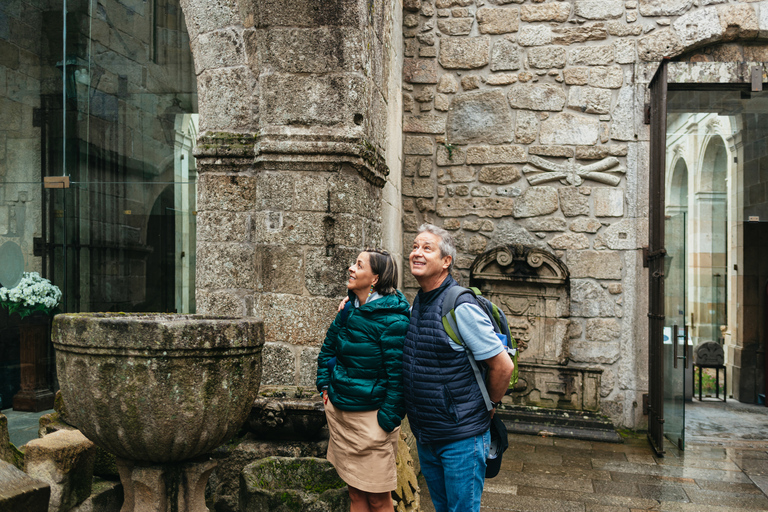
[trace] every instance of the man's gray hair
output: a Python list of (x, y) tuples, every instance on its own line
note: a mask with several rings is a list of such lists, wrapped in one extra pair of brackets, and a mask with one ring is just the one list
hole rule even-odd
[(441, 254), (441, 259), (447, 256), (451, 256), (451, 263), (448, 269), (448, 273), (451, 273), (455, 262), (457, 253), (454, 241), (452, 235), (444, 229), (428, 223), (426, 223), (419, 226), (417, 236), (422, 233), (427, 232), (440, 237), (439, 247)]

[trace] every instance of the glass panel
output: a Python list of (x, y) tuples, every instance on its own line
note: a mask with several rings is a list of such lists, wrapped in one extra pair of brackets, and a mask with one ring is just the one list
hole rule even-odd
[[(160, 311), (195, 312), (194, 292), (196, 187), (196, 166), (192, 153), (198, 130), (196, 82), (186, 26), (178, 0), (122, 0), (115, 2), (51, 0), (22, 0), (0, 3), (0, 246), (9, 241), (21, 250), (24, 271), (40, 273), (62, 289), (64, 296), (60, 311)], [(19, 316), (0, 308), (0, 410), (9, 407), (20, 386)], [(69, 177), (70, 188), (57, 189), (43, 188), (44, 179)], [(49, 363), (49, 385), (55, 390), (55, 378)]]

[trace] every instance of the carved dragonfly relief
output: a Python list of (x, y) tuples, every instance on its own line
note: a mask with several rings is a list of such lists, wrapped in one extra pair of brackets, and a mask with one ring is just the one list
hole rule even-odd
[(528, 164), (522, 168), (530, 185), (534, 186), (542, 183), (559, 180), (564, 184), (575, 186), (581, 185), (585, 179), (613, 186), (617, 186), (621, 182), (621, 177), (610, 173), (617, 173), (622, 174), (626, 173), (626, 169), (620, 165), (620, 161), (615, 157), (608, 157), (592, 164), (584, 165), (576, 163), (574, 158), (563, 164), (554, 163), (536, 156), (530, 156)]

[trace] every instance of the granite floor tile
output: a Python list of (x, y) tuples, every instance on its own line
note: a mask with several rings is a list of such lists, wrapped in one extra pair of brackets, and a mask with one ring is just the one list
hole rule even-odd
[[(757, 483), (739, 483), (715, 481), (696, 479), (694, 485), (699, 489), (722, 492), (744, 493), (753, 494), (762, 494), (763, 492)], [(768, 480), (768, 476), (764, 478)]]
[(484, 493), (481, 504), (482, 508), (487, 511), (498, 510), (520, 512), (585, 512), (585, 505), (582, 503), (556, 499), (540, 498), (493, 493)]
[(768, 475), (768, 460), (760, 459), (741, 459), (737, 467), (751, 475), (757, 475), (764, 476)]
[(638, 487), (641, 497), (648, 499), (660, 501), (674, 501), (689, 502), (690, 500), (683, 487), (676, 485), (656, 485), (638, 484)]
[[(614, 506), (630, 508), (651, 509), (659, 503), (655, 500), (627, 496), (592, 493), (581, 493), (574, 491), (558, 491), (556, 495), (557, 499), (562, 499), (573, 502), (581, 502), (587, 505), (593, 505)], [(525, 496), (552, 498), (553, 494), (545, 489), (522, 486), (517, 489), (518, 495)]]
[(550, 437), (546, 437), (530, 435), (516, 434), (511, 434), (508, 436), (510, 445), (517, 443), (538, 446), (553, 446), (554, 438)]
[(768, 498), (764, 495), (760, 495), (745, 493), (735, 493), (688, 488), (687, 493), (691, 502), (710, 505), (729, 506), (761, 510), (768, 510)]
[(514, 473), (501, 471), (495, 479), (485, 481), (492, 484), (497, 487), (505, 485), (526, 486), (526, 487), (546, 489), (551, 495), (553, 490), (558, 491), (573, 491), (590, 493), (594, 491), (593, 484), (593, 480), (589, 479), (575, 478), (565, 478), (557, 476), (522, 473)]
[(514, 455), (514, 459), (525, 463), (532, 462), (539, 464), (557, 466), (562, 466), (562, 455), (553, 453), (540, 453), (538, 450), (531, 453), (518, 453)]
[(556, 466), (531, 463), (525, 463), (523, 467), (523, 473), (540, 474), (544, 474), (562, 476), (569, 478), (577, 479), (610, 480), (610, 474), (606, 471), (586, 470), (578, 468), (573, 468), (561, 466)]
[(593, 483), (594, 493), (601, 494), (619, 496), (626, 496), (639, 498), (642, 497), (636, 483), (630, 482), (604, 481), (594, 481)]
[(686, 478), (712, 480), (719, 480), (733, 482), (749, 482), (749, 478), (743, 473), (739, 471), (726, 471), (711, 469), (688, 468), (683, 466), (638, 464), (595, 460), (592, 466), (597, 470), (601, 470), (611, 472), (657, 475)]

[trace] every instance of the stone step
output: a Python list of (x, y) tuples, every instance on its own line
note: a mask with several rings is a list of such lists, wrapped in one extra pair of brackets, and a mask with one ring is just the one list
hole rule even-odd
[(569, 411), (521, 406), (507, 406), (497, 411), (507, 428), (508, 433), (538, 435), (547, 435), (558, 437), (593, 441), (623, 443), (622, 438), (608, 419), (595, 413), (584, 411)]

